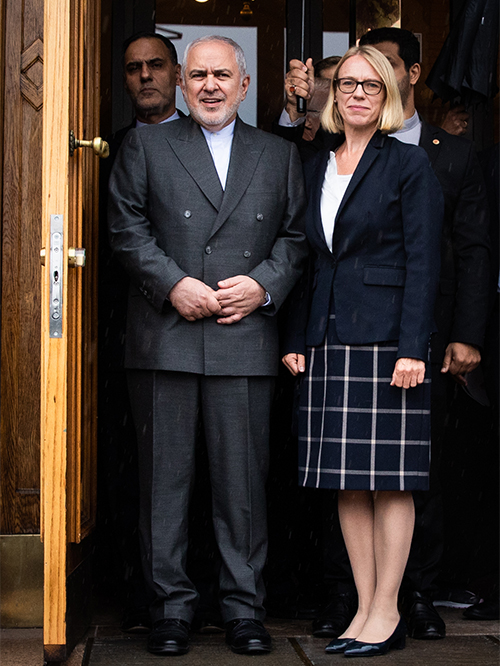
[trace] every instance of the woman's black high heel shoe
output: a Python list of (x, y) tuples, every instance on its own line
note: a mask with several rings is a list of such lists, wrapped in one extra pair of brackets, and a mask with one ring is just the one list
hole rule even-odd
[(338, 654), (343, 653), (348, 646), (355, 642), (355, 639), (351, 638), (336, 638), (331, 641), (325, 648), (325, 652), (329, 654)]
[(403, 649), (405, 645), (407, 629), (404, 621), (401, 617), (392, 635), (385, 641), (377, 643), (368, 643), (357, 641), (351, 642), (344, 651), (344, 656), (349, 657), (353, 657), (374, 656), (386, 654), (391, 649)]

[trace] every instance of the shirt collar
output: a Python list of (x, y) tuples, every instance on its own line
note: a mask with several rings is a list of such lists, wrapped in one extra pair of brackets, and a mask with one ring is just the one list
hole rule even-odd
[(421, 122), (417, 111), (415, 111), (415, 113), (409, 118), (404, 120), (404, 126), (401, 131), (409, 131), (415, 129)]
[(203, 132), (206, 139), (209, 140), (215, 136), (219, 137), (222, 139), (228, 139), (232, 137), (234, 133), (236, 119), (229, 124), (217, 132), (212, 132), (200, 126)]
[[(178, 113), (176, 109), (175, 112), (170, 116), (159, 123), (157, 124), (162, 124), (176, 120), (180, 118), (179, 114)], [(142, 127), (148, 124), (136, 119), (136, 123), (135, 127), (137, 128)]]

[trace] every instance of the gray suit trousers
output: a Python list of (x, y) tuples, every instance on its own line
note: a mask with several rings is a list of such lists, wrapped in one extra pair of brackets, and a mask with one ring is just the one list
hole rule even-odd
[(220, 576), (221, 611), (224, 622), (239, 618), (264, 619), (263, 604), (265, 593), (262, 577), (267, 551), (267, 528), (265, 490), (269, 451), (269, 417), (274, 381), (272, 377), (241, 377), (211, 376), (165, 371), (128, 370), (128, 382), (138, 440), (141, 496), (140, 529), (145, 577), (156, 599), (151, 609), (153, 621), (170, 617), (192, 622), (199, 595), (186, 573), (188, 533), (188, 508), (195, 477), (195, 444), (200, 418), (205, 432), (210, 470), (198, 470), (197, 474), (210, 474), (212, 493), (214, 530), (222, 561)]

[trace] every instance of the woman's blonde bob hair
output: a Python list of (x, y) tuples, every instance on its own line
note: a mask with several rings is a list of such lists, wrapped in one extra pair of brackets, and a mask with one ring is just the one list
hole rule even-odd
[(382, 133), (392, 133), (402, 128), (404, 123), (404, 116), (401, 98), (393, 69), (386, 57), (372, 46), (356, 46), (349, 49), (339, 62), (332, 83), (328, 99), (321, 116), (321, 125), (327, 131), (333, 133), (344, 133), (344, 122), (335, 102), (337, 75), (345, 61), (354, 56), (362, 56), (373, 68), (383, 81), (385, 89), (385, 100), (381, 109), (377, 127)]

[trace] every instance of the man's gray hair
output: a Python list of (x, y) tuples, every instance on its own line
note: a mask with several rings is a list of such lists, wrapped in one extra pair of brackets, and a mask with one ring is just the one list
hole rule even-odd
[(186, 47), (184, 52), (181, 70), (181, 75), (184, 80), (185, 78), (185, 74), (187, 59), (190, 50), (199, 44), (211, 42), (221, 42), (231, 46), (234, 52), (236, 61), (240, 74), (241, 82), (247, 74), (247, 67), (244, 53), (241, 47), (233, 40), (227, 37), (219, 35), (209, 35), (197, 39), (189, 43)]

